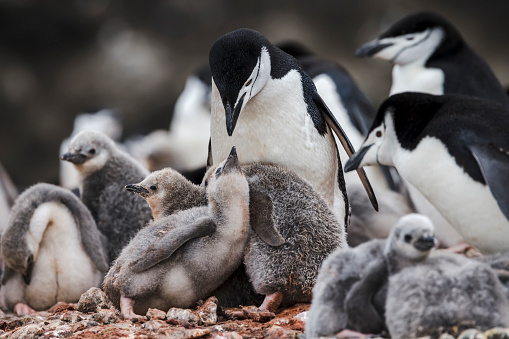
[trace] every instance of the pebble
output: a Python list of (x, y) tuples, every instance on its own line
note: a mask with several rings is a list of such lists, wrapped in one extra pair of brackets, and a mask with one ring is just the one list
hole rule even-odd
[(111, 302), (107, 298), (104, 292), (98, 288), (92, 287), (84, 293), (81, 296), (77, 306), (77, 310), (84, 313), (96, 313), (103, 309), (108, 309), (112, 307)]
[(147, 318), (151, 320), (164, 320), (166, 317), (166, 312), (156, 309), (149, 308), (146, 314)]

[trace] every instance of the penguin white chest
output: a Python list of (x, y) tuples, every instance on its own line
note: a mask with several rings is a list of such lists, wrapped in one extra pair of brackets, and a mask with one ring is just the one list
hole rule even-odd
[(444, 92), (444, 80), (445, 78), (442, 70), (435, 68), (426, 68), (423, 63), (419, 62), (403, 65), (395, 65), (392, 72), (392, 86), (390, 91), (390, 95), (406, 92), (422, 92), (437, 95), (442, 95)]
[(509, 247), (509, 221), (504, 217), (490, 191), (488, 186), (479, 183), (470, 178), (455, 161), (441, 141), (432, 137), (425, 137), (413, 151), (401, 150), (395, 155), (394, 163), (400, 174), (418, 189), (439, 211), (464, 238), (468, 242), (477, 247), (484, 253), (507, 251)]
[(313, 186), (327, 202), (332, 207), (339, 200), (343, 201), (337, 185), (338, 162), (335, 143), (330, 130), (323, 137), (318, 133), (307, 111), (307, 105), (304, 99), (300, 75), (295, 69), (280, 79), (269, 79), (264, 88), (246, 104), (238, 119), (235, 129), (231, 137), (227, 135), (224, 108), (217, 88), (213, 82), (212, 97), (212, 111), (211, 132), (212, 152), (214, 165), (221, 162), (228, 156), (232, 146), (236, 146), (241, 164), (260, 162), (272, 163), (284, 166), (294, 171)]

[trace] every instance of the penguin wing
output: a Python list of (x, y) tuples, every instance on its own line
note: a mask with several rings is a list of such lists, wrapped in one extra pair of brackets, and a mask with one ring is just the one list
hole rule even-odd
[(509, 172), (508, 168), (509, 164), (509, 150), (505, 150), (492, 144), (485, 144), (483, 145), (470, 145), (468, 147), (478, 164), (481, 170), (483, 176), (493, 195), (505, 217), (509, 220)]
[(382, 259), (378, 259), (369, 266), (361, 279), (352, 286), (344, 302), (344, 306), (349, 322), (355, 330), (367, 333), (379, 333), (385, 329), (385, 325), (384, 316), (378, 311), (373, 302), (376, 295), (388, 281), (388, 272), (386, 262)]
[[(327, 106), (323, 100), (315, 90), (312, 96), (315, 103), (320, 110), (327, 124), (335, 133), (339, 139), (348, 156), (351, 157), (355, 152), (355, 151), (350, 141), (332, 113)], [(378, 210), (378, 204), (372, 187), (363, 168), (359, 168), (355, 171), (357, 171), (359, 177), (370, 200), (372, 205), (377, 212)]]
[(216, 230), (216, 226), (212, 219), (208, 217), (203, 217), (190, 224), (184, 225), (171, 230), (162, 236), (154, 243), (143, 252), (139, 258), (129, 264), (129, 268), (134, 272), (138, 273), (142, 272), (163, 261), (171, 257), (173, 253), (191, 239), (205, 237), (213, 234)]
[(268, 194), (256, 190), (250, 187), (249, 197), (250, 201), (250, 208), (249, 206), (250, 214), (250, 225), (258, 236), (265, 242), (271, 246), (281, 246), (286, 242), (275, 226), (274, 221), (272, 216), (273, 208), (272, 200)]

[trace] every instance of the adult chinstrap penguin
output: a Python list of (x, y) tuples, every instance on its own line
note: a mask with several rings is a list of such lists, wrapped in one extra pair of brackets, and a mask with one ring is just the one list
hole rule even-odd
[[(240, 29), (224, 35), (215, 42), (210, 51), (209, 62), (212, 74), (211, 137), (209, 160), (212, 165), (224, 160), (233, 144), (237, 146), (239, 153), (239, 159), (242, 164), (257, 162), (272, 163), (282, 165), (292, 170), (309, 182), (313, 187), (334, 211), (340, 220), (347, 222), (349, 210), (341, 167), (334, 139), (330, 127), (335, 131), (348, 153), (352, 154), (353, 150), (347, 138), (322, 99), (318, 94), (310, 77), (303, 71), (296, 60), (273, 45), (259, 32), (249, 29)], [(376, 199), (364, 173), (359, 172), (374, 206), (376, 206)]]
[(365, 165), (377, 163), (396, 167), (398, 173), (418, 189), (468, 242), (485, 253), (508, 251), (509, 243), (505, 240), (509, 235), (509, 194), (506, 188), (509, 184), (509, 172), (507, 168), (509, 161), (509, 140), (506, 135), (509, 128), (507, 120), (508, 108), (490, 101), (468, 96), (456, 95), (435, 96), (421, 93), (403, 93), (388, 98), (381, 106), (368, 136), (360, 149), (345, 165), (346, 171)]

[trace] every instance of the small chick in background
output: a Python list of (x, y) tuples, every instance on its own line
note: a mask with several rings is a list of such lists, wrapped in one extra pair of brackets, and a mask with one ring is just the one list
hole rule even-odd
[(99, 231), (92, 216), (84, 204), (69, 190), (49, 184), (37, 184), (24, 191), (15, 202), (9, 220), (9, 224), (2, 237), (1, 252), (6, 268), (2, 278), (1, 299), (3, 308), (21, 315), (28, 314), (46, 309), (60, 301), (67, 302), (77, 302), (82, 294), (91, 287), (98, 287), (101, 283), (104, 275), (108, 269), (108, 258), (106, 252), (106, 239)]

